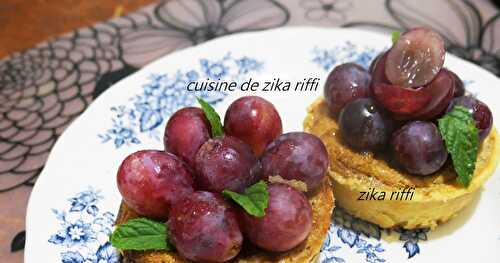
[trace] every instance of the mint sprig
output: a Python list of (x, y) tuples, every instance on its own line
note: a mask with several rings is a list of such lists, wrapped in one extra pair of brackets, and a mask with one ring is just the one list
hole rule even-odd
[(223, 126), (220, 117), (212, 106), (201, 98), (197, 97), (197, 100), (201, 107), (203, 111), (211, 126), (211, 129), (212, 137), (218, 137), (224, 135)]
[(461, 106), (456, 106), (448, 113), (438, 121), (440, 132), (445, 142), (446, 147), (452, 158), (454, 168), (458, 176), (457, 181), (461, 184), (468, 187), (472, 179), (476, 165), (479, 145), (478, 138), (478, 130), (475, 125), (475, 122), (472, 115), (469, 110)]
[(393, 31), (391, 34), (391, 37), (393, 44), (396, 43), (399, 39), (401, 35), (401, 32), (397, 31)]
[(130, 220), (124, 224), (118, 225), (110, 237), (110, 241), (113, 247), (122, 250), (171, 250), (172, 246), (168, 242), (168, 230), (165, 224), (144, 218), (138, 218)]
[(259, 182), (251, 186), (244, 191), (244, 194), (240, 194), (229, 190), (224, 190), (223, 195), (231, 199), (241, 206), (247, 213), (253, 216), (257, 217), (261, 217), (265, 216), (265, 210), (268, 206), (269, 192), (268, 194), (267, 184), (263, 181), (259, 181)]

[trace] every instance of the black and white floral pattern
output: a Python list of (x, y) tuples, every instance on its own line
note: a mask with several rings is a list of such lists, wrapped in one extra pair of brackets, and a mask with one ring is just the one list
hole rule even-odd
[(305, 16), (308, 20), (313, 21), (321, 21), (325, 20), (329, 22), (336, 23), (345, 21), (347, 17), (347, 13), (353, 6), (351, 0), (301, 0), (300, 4), (305, 10)]
[(156, 22), (147, 20), (139, 26), (138, 30), (124, 34), (120, 45), (124, 53), (123, 58), (129, 64), (139, 67), (160, 56), (185, 47), (198, 44), (224, 35), (241, 32), (255, 31), (277, 27), (285, 25), (289, 19), (289, 12), (282, 4), (273, 0), (175, 0), (173, 1), (166, 1), (153, 8)]

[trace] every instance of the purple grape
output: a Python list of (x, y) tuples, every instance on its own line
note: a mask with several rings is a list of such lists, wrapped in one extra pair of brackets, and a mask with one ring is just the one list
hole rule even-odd
[(393, 134), (391, 142), (392, 151), (394, 160), (403, 168), (408, 172), (415, 175), (428, 175), (437, 171), (443, 166), (447, 159), (448, 154), (445, 147), (443, 140), (436, 125), (430, 122), (417, 121), (407, 123)]
[(370, 95), (370, 86), (371, 76), (364, 68), (356, 64), (351, 63), (347, 63), (335, 67), (328, 77), (324, 87), (324, 96), (331, 112), (335, 115), (348, 103), (358, 98), (369, 97)]
[(339, 126), (342, 137), (347, 144), (356, 149), (362, 151), (374, 151), (383, 150), (386, 146), (390, 138), (394, 126), (393, 122), (386, 114), (382, 108), (377, 105), (373, 99), (369, 98), (360, 98), (346, 105), (340, 113), (339, 118)]
[(447, 71), (448, 71), (454, 82), (454, 97), (460, 97), (465, 95), (465, 89), (463, 81), (459, 78), (457, 74), (456, 74), (452, 71), (448, 69), (444, 69)]
[(180, 157), (192, 167), (194, 166), (194, 162), (195, 156), (200, 146), (210, 138), (210, 126), (203, 112), (200, 108), (188, 107), (179, 110), (172, 115), (167, 124), (165, 129), (164, 138), (165, 149)]
[(180, 159), (173, 154), (161, 151), (151, 150), (142, 150), (134, 153), (128, 156), (122, 163), (119, 168), (117, 176), (117, 182), (118, 188), (126, 204), (135, 211), (144, 216), (163, 219), (167, 217), (172, 204), (184, 196), (192, 194), (193, 191), (194, 179), (188, 166)]
[(256, 182), (260, 179), (261, 166), (259, 161), (255, 156), (250, 146), (235, 137), (227, 136), (223, 136), (208, 140), (200, 148), (195, 159), (196, 181), (199, 189), (214, 192), (221, 192), (225, 190), (240, 192)]
[(273, 104), (260, 97), (254, 96), (245, 96), (235, 101), (229, 106), (224, 119), (224, 128), (227, 135), (233, 136), (238, 138), (250, 145), (257, 156), (261, 156), (266, 146), (277, 137), (282, 134), (282, 123), (279, 115)]
[(320, 139), (311, 134), (300, 132), (285, 133), (269, 144), (261, 159), (263, 170), (263, 177), (267, 178), (278, 175), (287, 180), (298, 180), (304, 182), (307, 186), (307, 191), (312, 192), (318, 188), (326, 173), (329, 161), (326, 148)]
[(264, 217), (255, 217), (245, 213), (243, 215), (244, 231), (252, 243), (266, 250), (276, 252), (281, 252), (289, 250), (295, 247), (305, 240), (311, 231), (312, 223), (312, 208), (308, 200), (304, 194), (285, 184), (270, 184), (268, 188), (269, 194), (269, 199), (268, 208), (265, 210), (266, 214)]
[(243, 240), (243, 236), (238, 223), (238, 215), (235, 209), (219, 194), (207, 192), (196, 192), (186, 197), (173, 205), (168, 223), (170, 235), (170, 240), (176, 248), (178, 253), (190, 261), (201, 262), (226, 262), (237, 256), (241, 248)]
[(487, 105), (476, 98), (469, 96), (464, 96), (453, 99), (448, 108), (448, 111), (451, 111), (455, 105), (461, 106), (467, 108), (472, 115), (475, 121), (479, 134), (479, 139), (482, 140), (487, 137), (492, 127), (493, 123), (493, 117), (492, 113)]
[(373, 74), (375, 70), (377, 64), (380, 60), (385, 54), (385, 52), (382, 52), (376, 56), (372, 61), (370, 64), (368, 71), (371, 74)]

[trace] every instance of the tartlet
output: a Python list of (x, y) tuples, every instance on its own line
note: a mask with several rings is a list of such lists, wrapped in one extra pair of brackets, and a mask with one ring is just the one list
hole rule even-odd
[[(465, 187), (456, 182), (456, 175), (450, 160), (436, 173), (426, 176), (419, 176), (411, 175), (393, 167), (384, 158), (368, 153), (357, 152), (342, 142), (338, 124), (330, 114), (326, 103), (322, 97), (309, 106), (307, 116), (304, 122), (304, 130), (317, 136), (322, 140), (328, 151), (330, 162), (328, 173), (331, 178), (337, 205), (345, 209), (354, 216), (373, 223), (385, 228), (401, 227), (405, 229), (426, 228), (435, 228), (438, 224), (446, 222), (452, 218), (472, 201), (475, 193), (479, 192), (482, 186), (493, 173), (498, 163), (500, 150), (496, 129), (492, 128), (490, 133), (480, 147), (474, 175), (469, 187)], [(387, 196), (394, 191), (400, 191), (405, 188), (415, 187), (414, 193), (411, 200), (401, 201), (389, 200)], [(372, 188), (379, 192), (386, 191), (386, 200), (358, 200), (363, 192), (369, 192)]]
[[(319, 252), (330, 225), (332, 212), (334, 207), (334, 199), (330, 179), (325, 178), (317, 191), (309, 197), (313, 212), (313, 220), (312, 229), (306, 240), (300, 245), (291, 250), (284, 253), (270, 253), (250, 246), (247, 241), (240, 253), (232, 262), (313, 262)], [(157, 251), (123, 251), (123, 263), (174, 263), (189, 262), (174, 251), (173, 252)], [(122, 203), (116, 221), (117, 225), (123, 224), (129, 220), (140, 216), (123, 202)]]

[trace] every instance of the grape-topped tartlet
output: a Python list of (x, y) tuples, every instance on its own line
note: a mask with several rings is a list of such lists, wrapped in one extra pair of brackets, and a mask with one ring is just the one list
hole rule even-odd
[(333, 180), (335, 197), (339, 205), (355, 216), (386, 228), (399, 227), (408, 229), (433, 227), (452, 218), (472, 200), (474, 195), (492, 174), (498, 162), (498, 142), (491, 112), (487, 105), (465, 91), (463, 81), (451, 70), (443, 67), (445, 58), (444, 42), (438, 34), (428, 28), (414, 28), (401, 34), (393, 33), (393, 46), (375, 58), (368, 70), (351, 63), (340, 65), (332, 70), (325, 83), (324, 96), (311, 105), (304, 126), (305, 130), (319, 137), (326, 145), (330, 160), (329, 174)]
[(117, 184), (123, 200), (117, 220), (117, 226), (110, 238), (112, 245), (122, 251), (124, 262), (148, 263), (157, 262), (311, 262), (318, 254), (329, 227), (334, 203), (332, 189), (327, 175), (328, 161), (327, 151), (321, 140), (314, 135), (302, 132), (282, 133), (282, 123), (278, 112), (271, 103), (260, 97), (246, 96), (233, 102), (226, 113), (223, 126), (218, 115), (210, 105), (199, 98), (201, 108), (189, 107), (181, 109), (172, 115), (166, 126), (164, 137), (165, 150), (143, 150), (130, 154), (120, 165), (117, 176)]

